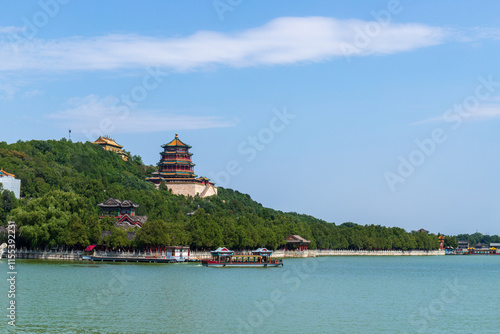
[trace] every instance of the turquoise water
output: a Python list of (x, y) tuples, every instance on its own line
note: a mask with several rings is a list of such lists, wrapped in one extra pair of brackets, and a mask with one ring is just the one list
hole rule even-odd
[[(313, 259), (284, 259), (284, 268), (206, 268), (196, 264), (120, 264), (17, 260), (16, 295), (16, 333), (444, 333), (500, 333), (500, 305), (499, 300), (500, 256), (435, 256), (431, 257), (328, 257)], [(2, 279), (0, 285), (2, 317), (0, 328), (7, 329), (8, 286), (6, 279)], [(2, 259), (0, 266), (2, 277), (7, 278), (7, 262)]]

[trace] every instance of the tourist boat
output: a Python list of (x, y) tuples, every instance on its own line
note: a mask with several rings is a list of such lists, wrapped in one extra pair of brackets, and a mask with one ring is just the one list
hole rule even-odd
[(228, 249), (224, 247), (221, 247), (216, 250), (211, 252), (212, 256), (212, 259), (206, 259), (202, 260), (202, 265), (209, 267), (276, 267), (283, 266), (283, 263), (281, 259), (273, 259), (270, 255), (274, 252), (265, 248), (260, 248), (253, 251), (251, 255), (234, 255), (234, 251)]
[(188, 246), (164, 246), (155, 253), (140, 254), (132, 253), (126, 251), (122, 252), (109, 252), (100, 250), (96, 251), (98, 247), (97, 245), (89, 245), (84, 250), (82, 256), (82, 260), (93, 261), (124, 262), (137, 262), (160, 263), (170, 263), (185, 262), (189, 261), (189, 257), (190, 251)]
[(150, 263), (172, 263), (183, 262), (186, 260), (180, 260), (172, 258), (160, 257), (124, 257), (102, 256), (82, 256), (82, 260), (94, 261), (109, 262), (127, 262)]

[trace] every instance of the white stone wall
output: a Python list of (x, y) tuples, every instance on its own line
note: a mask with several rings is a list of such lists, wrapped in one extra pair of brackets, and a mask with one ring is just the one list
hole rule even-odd
[[(165, 184), (171, 190), (173, 194), (188, 196), (192, 196), (193, 197), (197, 195), (197, 194), (201, 196), (207, 186), (197, 183), (174, 183), (170, 182)], [(209, 185), (209, 188), (203, 197), (214, 196), (212, 195), (217, 195), (217, 189), (215, 186)]]
[(284, 252), (284, 257), (306, 257), (329, 256), (428, 256), (445, 255), (444, 250), (409, 250), (405, 251), (401, 250), (309, 250), (305, 251), (288, 251)]
[[(217, 195), (217, 187), (211, 185), (207, 186), (209, 187), (205, 194), (204, 193), (204, 197), (207, 197)], [(202, 191), (206, 190), (204, 186)]]
[(4, 189), (14, 192), (15, 195), (19, 200), (20, 196), (21, 184), (21, 180), (8, 176), (10, 177), (0, 177), (0, 182), (2, 185)]
[[(273, 258), (305, 258), (323, 256), (442, 256), (446, 255), (445, 254), (444, 250), (429, 250), (431, 251), (415, 250), (402, 251), (394, 250), (380, 250), (376, 251), (360, 250), (318, 250), (296, 251), (291, 251), (275, 250), (272, 255)], [(211, 252), (201, 252), (191, 251), (190, 259), (206, 259), (211, 258)], [(239, 251), (238, 254), (251, 254), (251, 250)]]

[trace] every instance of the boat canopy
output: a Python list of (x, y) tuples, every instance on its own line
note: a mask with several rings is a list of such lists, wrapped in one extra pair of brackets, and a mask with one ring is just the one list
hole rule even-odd
[(272, 250), (268, 250), (267, 248), (259, 248), (256, 250), (252, 251), (252, 254), (257, 255), (266, 256), (270, 256), (273, 252)]
[(234, 251), (230, 250), (229, 250), (225, 247), (220, 247), (214, 251), (211, 251), (212, 255), (226, 256), (230, 256), (233, 255)]

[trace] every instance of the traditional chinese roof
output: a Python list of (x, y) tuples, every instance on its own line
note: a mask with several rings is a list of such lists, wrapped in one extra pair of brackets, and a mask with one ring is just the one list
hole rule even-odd
[(164, 160), (160, 162), (159, 165), (167, 164), (180, 165), (186, 165), (195, 166), (195, 164), (188, 160)]
[(177, 175), (182, 176), (192, 176), (194, 179), (194, 175), (195, 176), (193, 171), (177, 171), (171, 170), (173, 171), (163, 171), (158, 173), (162, 176), (173, 176)]
[(289, 243), (310, 243), (311, 241), (305, 239), (299, 235), (288, 235), (290, 236), (286, 237), (286, 242)]
[(143, 224), (147, 221), (148, 217), (146, 216), (132, 216), (128, 214), (126, 214), (119, 218), (119, 219), (116, 223), (117, 228), (118, 227), (122, 227), (126, 228), (131, 227), (142, 227)]
[[(170, 151), (164, 151), (159, 153), (163, 156), (170, 155), (180, 154), (192, 156), (193, 154), (187, 151), (179, 153), (180, 152)], [(166, 146), (161, 146), (164, 147)], [(191, 147), (190, 145), (189, 147)]]
[(133, 202), (129, 200), (121, 201), (119, 199), (109, 198), (109, 199), (102, 203), (98, 204), (99, 207), (104, 208), (104, 207), (109, 208), (128, 208), (132, 207), (136, 208), (140, 206), (139, 205), (134, 203)]
[(91, 144), (106, 145), (107, 145), (115, 147), (121, 149), (124, 147), (118, 144), (112, 139), (106, 136), (100, 136), (96, 141)]
[(0, 177), (15, 177), (15, 175), (4, 171), (3, 168), (0, 168)]
[(183, 147), (190, 148), (192, 147), (184, 143), (178, 138), (178, 134), (176, 134), (174, 139), (170, 142), (161, 146), (164, 148), (167, 147)]
[(139, 205), (132, 202), (133, 201), (128, 200), (124, 200), (121, 204), (121, 207), (124, 208), (128, 207), (132, 207), (136, 208), (140, 206)]

